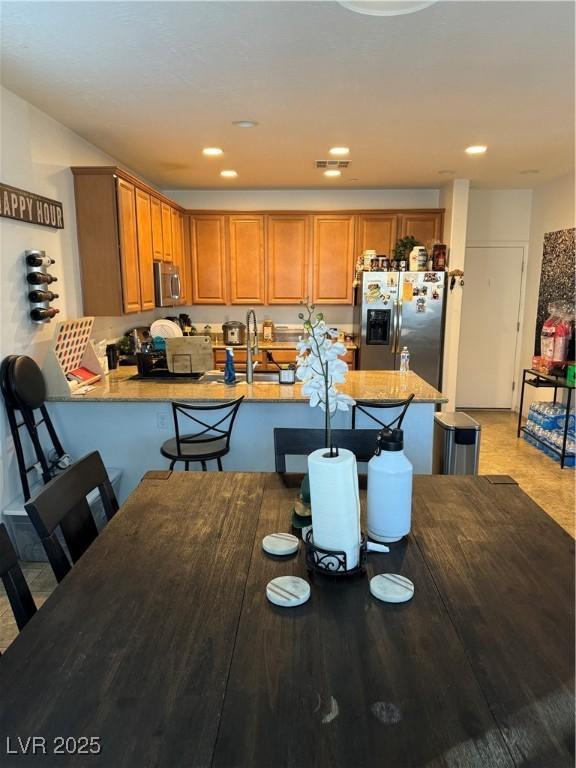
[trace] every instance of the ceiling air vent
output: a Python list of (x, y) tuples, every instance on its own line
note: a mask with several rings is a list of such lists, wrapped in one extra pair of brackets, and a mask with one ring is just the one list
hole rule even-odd
[(323, 169), (343, 169), (348, 168), (350, 164), (350, 160), (342, 160), (331, 159), (327, 160), (316, 160), (315, 163), (316, 168)]

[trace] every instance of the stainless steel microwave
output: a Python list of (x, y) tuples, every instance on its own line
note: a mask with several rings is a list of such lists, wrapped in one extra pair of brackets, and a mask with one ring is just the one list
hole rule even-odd
[(154, 261), (154, 268), (155, 303), (157, 307), (174, 306), (176, 302), (180, 299), (181, 291), (181, 286), (180, 271), (179, 267), (167, 262), (162, 262)]

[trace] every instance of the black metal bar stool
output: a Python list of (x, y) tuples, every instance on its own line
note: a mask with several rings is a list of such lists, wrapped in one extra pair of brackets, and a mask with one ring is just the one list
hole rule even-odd
[[(352, 429), (356, 429), (356, 410), (360, 411), (382, 427), (390, 429), (394, 426), (400, 429), (407, 410), (415, 395), (411, 394), (408, 398), (404, 399), (385, 403), (367, 400), (356, 400), (355, 404), (352, 408)], [(401, 412), (394, 420), (387, 424), (382, 421), (374, 415), (371, 411), (373, 409), (380, 411), (384, 409), (400, 408), (402, 408)]]
[[(235, 400), (215, 405), (192, 405), (184, 403), (172, 402), (175, 431), (175, 437), (165, 442), (160, 449), (162, 455), (170, 460), (170, 469), (173, 469), (176, 462), (184, 462), (186, 471), (190, 470), (188, 465), (193, 462), (200, 462), (203, 471), (207, 471), (206, 461), (216, 460), (219, 472), (223, 470), (221, 458), (229, 452), (230, 441), (233, 425), (240, 405), (245, 396)], [(200, 428), (192, 434), (181, 435), (179, 418), (188, 418)], [(216, 420), (207, 421), (213, 414)]]
[[(0, 388), (4, 399), (5, 407), (15, 449), (24, 499), (30, 498), (29, 474), (37, 464), (41, 465), (43, 482), (48, 483), (56, 471), (63, 468), (69, 464), (69, 459), (58, 438), (45, 405), (46, 387), (43, 375), (36, 362), (31, 357), (10, 355), (3, 360), (0, 369)], [(20, 435), (20, 431), (24, 426), (32, 444), (36, 461), (27, 465)], [(52, 454), (50, 459), (43, 447), (39, 429), (42, 425), (46, 428), (52, 447)], [(40, 411), (40, 419), (36, 417), (36, 411)]]

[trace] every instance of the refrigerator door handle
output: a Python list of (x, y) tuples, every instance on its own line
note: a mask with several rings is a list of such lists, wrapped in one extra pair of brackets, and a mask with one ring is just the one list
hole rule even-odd
[(402, 302), (398, 300), (397, 307), (397, 318), (396, 329), (397, 327), (396, 334), (396, 346), (395, 350), (398, 354), (401, 350), (400, 348), (400, 344), (402, 329)]

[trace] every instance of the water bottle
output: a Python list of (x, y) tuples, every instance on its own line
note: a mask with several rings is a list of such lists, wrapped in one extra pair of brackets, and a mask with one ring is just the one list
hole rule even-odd
[(375, 455), (368, 461), (368, 478), (367, 503), (368, 535), (374, 540), (382, 542), (395, 542), (410, 532), (411, 524), (413, 466), (403, 452), (403, 430), (384, 428), (379, 434)]
[(224, 373), (224, 383), (231, 385), (236, 383), (236, 375), (234, 361), (233, 349), (227, 346), (226, 351), (226, 359)]
[(410, 353), (407, 347), (405, 345), (401, 351), (400, 358), (400, 372), (408, 372), (410, 369)]

